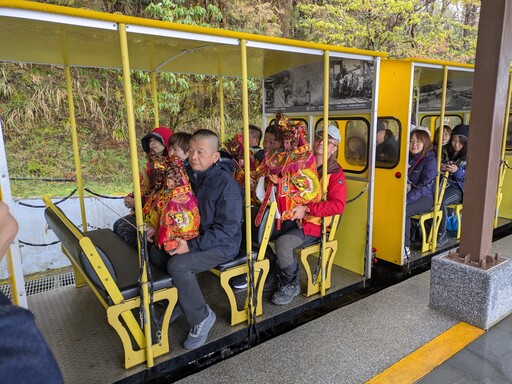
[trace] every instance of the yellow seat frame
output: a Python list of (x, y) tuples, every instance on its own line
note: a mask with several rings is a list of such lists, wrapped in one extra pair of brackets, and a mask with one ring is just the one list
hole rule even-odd
[[(435, 210), (412, 216), (410, 218), (419, 220), (421, 230), (422, 234), (422, 246), (421, 251), (422, 253), (426, 252), (430, 250), (434, 251), (437, 247), (437, 236), (441, 222), (443, 214), (441, 207), (442, 202), (447, 185), (448, 179), (448, 175), (446, 171), (440, 184), (437, 203), (436, 201), (435, 206)], [(427, 237), (425, 225), (426, 220), (433, 219), (435, 214), (436, 220), (435, 219), (436, 225), (432, 227)]]
[[(62, 246), (63, 253), (68, 257), (72, 264), (75, 272), (75, 279), (79, 288), (85, 281), (107, 311), (107, 319), (109, 323), (117, 332), (122, 342), (125, 357), (124, 366), (127, 369), (147, 361), (147, 348), (151, 348), (153, 358), (169, 353), (169, 342), (168, 331), (172, 312), (177, 302), (178, 296), (177, 289), (173, 287), (162, 289), (154, 292), (153, 301), (157, 302), (167, 300), (168, 304), (163, 317), (161, 329), (161, 343), (153, 343), (145, 337), (144, 331), (135, 317), (132, 310), (140, 307), (140, 296), (125, 300), (111, 275), (90, 239), (82, 234), (75, 226), (48, 198), (44, 196), (44, 201), (47, 207), (53, 211), (79, 241), (80, 247), (88, 259), (105, 288), (107, 294), (114, 304), (108, 304), (96, 287), (84, 272), (81, 266), (64, 246)], [(132, 338), (135, 342), (136, 346), (132, 344)]]
[(320, 292), (322, 294), (322, 284), (324, 284), (324, 288), (327, 289), (331, 287), (332, 266), (336, 255), (338, 242), (335, 238), (336, 231), (342, 215), (335, 215), (333, 218), (330, 231), (325, 244), (325, 252), (321, 260), (320, 271), (325, 270), (325, 280), (322, 282), (322, 273), (319, 273), (315, 281), (313, 281), (313, 274), (308, 259), (309, 256), (319, 257), (321, 249), (321, 243), (311, 245), (295, 251), (299, 254), (301, 262), (304, 267), (307, 276), (306, 291), (303, 295), (307, 297)]
[[(273, 226), (273, 222), (276, 214), (277, 204), (274, 202), (270, 204), (269, 213), (266, 222), (261, 224), (265, 226), (258, 253), (254, 261), (254, 288), (257, 299), (256, 316), (260, 316), (263, 312), (263, 288), (270, 269), (269, 259), (265, 259), (265, 254)], [(249, 279), (249, 267), (248, 265), (249, 259), (246, 263), (221, 271), (214, 269), (210, 271), (220, 277), (220, 282), (228, 298), (231, 311), (230, 325), (235, 325), (245, 321), (250, 322), (249, 292), (250, 284), (248, 284), (246, 301), (243, 309), (239, 310), (235, 296), (234, 289), (230, 286), (229, 281), (233, 277), (247, 274)]]
[(461, 203), (459, 204), (449, 205), (448, 208), (450, 208), (454, 210), (458, 221), (457, 238), (458, 239), (460, 239), (461, 231), (461, 227), (462, 223), (461, 219), (461, 215), (463, 207), (463, 204)]

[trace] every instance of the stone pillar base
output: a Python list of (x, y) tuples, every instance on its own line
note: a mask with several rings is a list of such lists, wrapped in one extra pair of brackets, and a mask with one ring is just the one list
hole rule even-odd
[(435, 256), (431, 262), (430, 307), (455, 318), (486, 330), (507, 316), (512, 313), (512, 263), (508, 259), (495, 266), (485, 270), (452, 260), (444, 256)]

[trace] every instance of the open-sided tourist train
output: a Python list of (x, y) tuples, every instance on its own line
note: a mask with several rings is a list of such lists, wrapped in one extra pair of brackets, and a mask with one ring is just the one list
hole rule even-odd
[[(441, 125), (469, 124), (474, 66), (421, 59), (391, 60), (384, 53), (234, 32), (23, 1), (0, 1), (0, 61), (55, 66), (65, 72), (73, 147), (80, 212), (73, 212), (56, 197), (46, 195), (44, 217), (51, 231), (47, 234), (70, 260), (74, 285), (27, 296), (18, 239), (8, 251), (10, 274), (7, 285), (13, 301), (34, 311), (36, 321), (56, 357), (66, 382), (148, 381), (164, 375), (178, 376), (185, 368), (227, 356), (257, 341), (262, 335), (309, 312), (371, 285), (374, 271), (383, 266), (399, 270), (425, 264), (432, 256), (457, 245), (463, 223), (463, 204), (452, 207), (460, 229), (441, 249), (436, 242), (440, 210), (436, 200), (433, 211), (418, 217), (423, 234), (408, 259), (404, 255), (404, 217), (407, 187), (407, 173), (411, 122), (432, 132)], [(318, 129), (334, 123), (342, 133), (337, 157), (345, 172), (348, 192), (346, 208), (340, 220), (325, 230), (322, 242), (300, 250), (302, 295), (287, 306), (274, 306), (262, 288), (270, 266), (265, 256), (276, 208), (272, 204), (257, 233), (252, 239), (251, 220), (244, 220), (250, 240), (243, 259), (198, 277), (207, 301), (218, 316), (205, 346), (189, 352), (180, 345), (189, 329), (184, 318), (170, 324), (170, 317), (179, 295), (168, 275), (155, 269), (134, 250), (122, 244), (109, 229), (87, 229), (86, 183), (82, 180), (80, 155), (73, 97), (71, 68), (75, 67), (119, 70), (124, 82), (124, 108), (129, 136), (137, 224), (142, 224), (136, 131), (132, 97), (131, 70), (150, 72), (153, 83), (153, 98), (158, 97), (158, 73), (206, 74), (219, 83), (219, 136), (225, 141), (222, 78), (239, 77), (242, 85), (241, 98), (245, 152), (248, 157), (249, 121), (247, 79), (261, 79), (264, 95), (260, 125), (263, 131), (279, 111), (293, 121), (303, 121), (310, 143)], [(495, 227), (504, 231), (512, 222), (512, 195), (505, 192), (512, 182), (507, 163), (511, 154), (507, 134), (512, 132), (507, 115), (502, 147)], [(397, 155), (383, 162), (376, 158), (376, 135), (378, 122), (383, 120), (396, 139)], [(2, 127), (0, 138), (1, 200), (14, 206)], [(228, 282), (232, 277), (245, 274), (249, 276), (248, 290), (234, 291)], [(245, 217), (251, 217), (250, 183), (246, 178)], [(155, 126), (166, 124), (158, 119), (158, 103), (154, 103)], [(442, 189), (442, 177), (437, 177), (436, 197)], [(357, 150), (349, 144), (354, 137), (361, 144)], [(249, 175), (249, 161), (244, 162), (245, 175)]]

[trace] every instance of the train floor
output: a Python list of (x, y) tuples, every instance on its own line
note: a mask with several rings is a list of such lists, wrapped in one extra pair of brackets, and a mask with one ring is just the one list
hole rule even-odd
[[(512, 382), (512, 314), (486, 332), (429, 308), (430, 270), (351, 304), (340, 308), (253, 348), (179, 381), (183, 384), (208, 383), (313, 383), (392, 383), (396, 384), (409, 383), (433, 384), (446, 383), (490, 383), (495, 384)], [(505, 257), (512, 257), (512, 235), (493, 242), (493, 252), (498, 252)]]
[[(205, 360), (216, 353), (227, 354), (231, 347), (238, 344), (247, 345), (249, 330), (246, 324), (229, 326), (230, 309), (227, 297), (220, 285), (218, 277), (208, 271), (197, 276), (206, 300), (217, 314), (217, 320), (209, 335), (208, 343), (203, 347), (193, 351), (184, 350), (181, 344), (185, 338), (189, 328), (183, 316), (171, 324), (169, 331), (170, 352), (154, 360), (155, 366), (150, 370), (143, 364), (127, 370), (123, 368), (123, 350), (121, 342), (117, 335), (107, 322), (106, 312), (89, 287), (76, 288), (73, 284), (28, 296), (29, 309), (33, 312), (38, 326), (53, 352), (62, 372), (66, 383), (112, 383), (117, 382), (136, 383), (149, 381), (179, 367), (195, 366), (198, 360)], [(323, 304), (325, 299), (315, 295), (308, 298), (300, 295), (288, 306), (277, 306), (270, 303), (270, 293), (264, 293), (263, 314), (257, 318), (258, 331), (264, 333), (276, 326), (302, 314), (306, 310), (315, 308)], [(361, 276), (334, 265), (332, 277), (332, 285), (328, 295), (339, 296), (363, 289), (363, 280)], [(241, 309), (245, 300), (245, 292), (238, 292), (237, 299)], [(156, 315), (161, 317), (162, 308), (156, 308)], [(305, 280), (305, 273), (301, 278), (303, 284)]]

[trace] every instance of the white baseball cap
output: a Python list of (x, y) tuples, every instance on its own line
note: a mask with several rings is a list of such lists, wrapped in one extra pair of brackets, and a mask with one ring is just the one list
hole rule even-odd
[[(334, 125), (332, 125), (332, 124), (328, 126), (328, 134), (331, 138), (336, 140), (339, 141), (341, 140), (341, 137), (339, 129)], [(323, 132), (323, 127), (321, 128), (319, 128), (316, 132), (317, 134)]]

